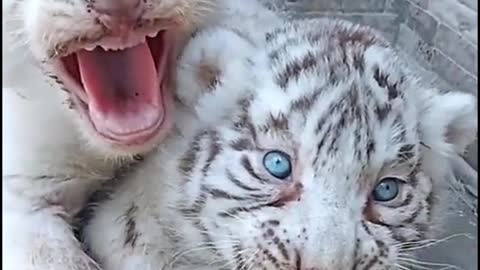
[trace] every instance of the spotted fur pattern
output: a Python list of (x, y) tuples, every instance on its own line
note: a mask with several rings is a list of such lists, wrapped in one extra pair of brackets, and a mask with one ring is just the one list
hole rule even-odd
[[(363, 270), (400, 268), (402, 256), (431, 235), (442, 210), (439, 188), (448, 169), (448, 158), (460, 152), (473, 140), (476, 130), (476, 102), (473, 96), (457, 92), (443, 93), (420, 84), (398, 58), (388, 43), (371, 29), (341, 21), (323, 19), (294, 20), (273, 26), (263, 35), (265, 43), (259, 46), (232, 30), (221, 30), (206, 38), (199, 32), (195, 48), (204, 50), (206, 58), (199, 58), (191, 64), (198, 72), (187, 72), (180, 67), (179, 74), (188, 75), (201, 86), (199, 100), (193, 101), (198, 117), (213, 120), (188, 129), (180, 129), (158, 153), (152, 155), (140, 169), (120, 180), (107, 200), (97, 203), (96, 212), (84, 230), (84, 240), (91, 253), (107, 269), (257, 269), (306, 270), (347, 269)], [(280, 150), (290, 155), (293, 167), (291, 177), (281, 180), (270, 175), (262, 165), (262, 158), (269, 150)], [(372, 190), (381, 179), (390, 176), (401, 179), (400, 193), (394, 200), (381, 203), (372, 198)], [(225, 43), (219, 51), (216, 41), (220, 35), (232, 36), (232, 44), (245, 44), (245, 53), (234, 54)], [(233, 65), (215, 65), (215, 61), (208, 62), (208, 48), (214, 49), (210, 57), (227, 55)], [(226, 113), (212, 119), (212, 106)], [(203, 77), (205, 63), (213, 64), (208, 71), (216, 70)], [(193, 61), (187, 47), (182, 61)]]

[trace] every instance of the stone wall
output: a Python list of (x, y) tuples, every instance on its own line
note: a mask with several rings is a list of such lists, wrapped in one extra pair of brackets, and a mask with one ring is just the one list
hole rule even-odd
[(477, 93), (477, 72), (478, 64), (477, 57), (478, 53), (477, 46), (477, 2), (473, 0), (417, 0), (413, 1), (399, 0), (391, 0), (396, 4), (391, 8), (397, 11), (404, 18), (398, 32), (396, 40), (399, 46), (417, 59), (425, 67), (432, 70), (457, 89)]
[(414, 57), (425, 68), (433, 71), (452, 86), (459, 90), (476, 93), (477, 83), (477, 70), (478, 66), (477, 55), (477, 0), (273, 0), (281, 9), (296, 16), (326, 16), (339, 17), (372, 26), (381, 31), (392, 43), (396, 44), (408, 54)]

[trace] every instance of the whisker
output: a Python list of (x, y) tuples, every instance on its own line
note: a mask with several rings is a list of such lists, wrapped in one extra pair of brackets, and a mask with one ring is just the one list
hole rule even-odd
[(247, 270), (251, 270), (255, 265), (256, 262), (254, 260), (257, 253), (261, 250), (257, 249), (250, 257), (245, 263), (245, 265), (250, 264), (250, 265), (247, 269)]
[[(236, 264), (237, 261), (234, 259), (231, 260), (224, 264), (219, 267), (222, 269), (227, 266), (232, 264)], [(237, 254), (243, 254), (250, 251), (250, 249), (244, 249), (238, 252), (235, 253)], [(231, 269), (235, 268), (237, 267), (234, 267)]]
[[(211, 250), (226, 249), (239, 242), (234, 240), (229, 240), (231, 241), (226, 241), (210, 242), (199, 244), (198, 246), (184, 250), (179, 251), (174, 254), (169, 265), (173, 265), (182, 257), (188, 254), (195, 252), (209, 250)], [(220, 245), (220, 244), (224, 244), (225, 246)]]
[(414, 267), (414, 269), (423, 270), (435, 270), (424, 266), (413, 264), (415, 263), (406, 262), (402, 262), (405, 264), (409, 266)]
[[(454, 234), (440, 239), (436, 239), (424, 240), (428, 242), (422, 243), (419, 242), (420, 244), (416, 246), (403, 248), (400, 245), (399, 251), (401, 252), (406, 251), (411, 251), (425, 248), (437, 245), (444, 242), (448, 241), (454, 238), (463, 236), (472, 239), (470, 235), (464, 233), (462, 233), (458, 234)], [(406, 243), (402, 243), (406, 245), (408, 244)], [(399, 246), (395, 246), (398, 247), (399, 247)]]
[(438, 263), (422, 261), (410, 258), (399, 258), (399, 261), (403, 261), (402, 262), (415, 264), (417, 267), (422, 266), (428, 266), (443, 267), (440, 269), (450, 269), (465, 270), (462, 268), (458, 267), (454, 265), (442, 263)]
[(393, 265), (397, 268), (404, 270), (411, 270), (411, 269), (405, 266), (403, 266), (397, 263), (396, 263)]

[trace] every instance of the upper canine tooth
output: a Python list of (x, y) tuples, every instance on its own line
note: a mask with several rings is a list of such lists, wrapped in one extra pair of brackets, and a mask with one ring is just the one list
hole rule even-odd
[(157, 36), (158, 32), (151, 32), (153, 33), (148, 33), (147, 35), (148, 37), (152, 37), (152, 38)]
[(106, 51), (111, 50), (111, 47), (105, 45), (100, 45), (100, 47), (104, 48), (102, 49)]
[(93, 51), (96, 47), (96, 45), (86, 45), (84, 49), (88, 51)]

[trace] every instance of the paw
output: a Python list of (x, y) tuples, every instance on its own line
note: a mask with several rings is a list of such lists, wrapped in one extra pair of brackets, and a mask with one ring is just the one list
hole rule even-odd
[(10, 270), (100, 270), (96, 263), (84, 252), (80, 244), (75, 238), (70, 226), (61, 218), (53, 213), (49, 211), (28, 212), (18, 211), (8, 211), (4, 212), (3, 235), (3, 245), (8, 248), (3, 249), (3, 269)]

